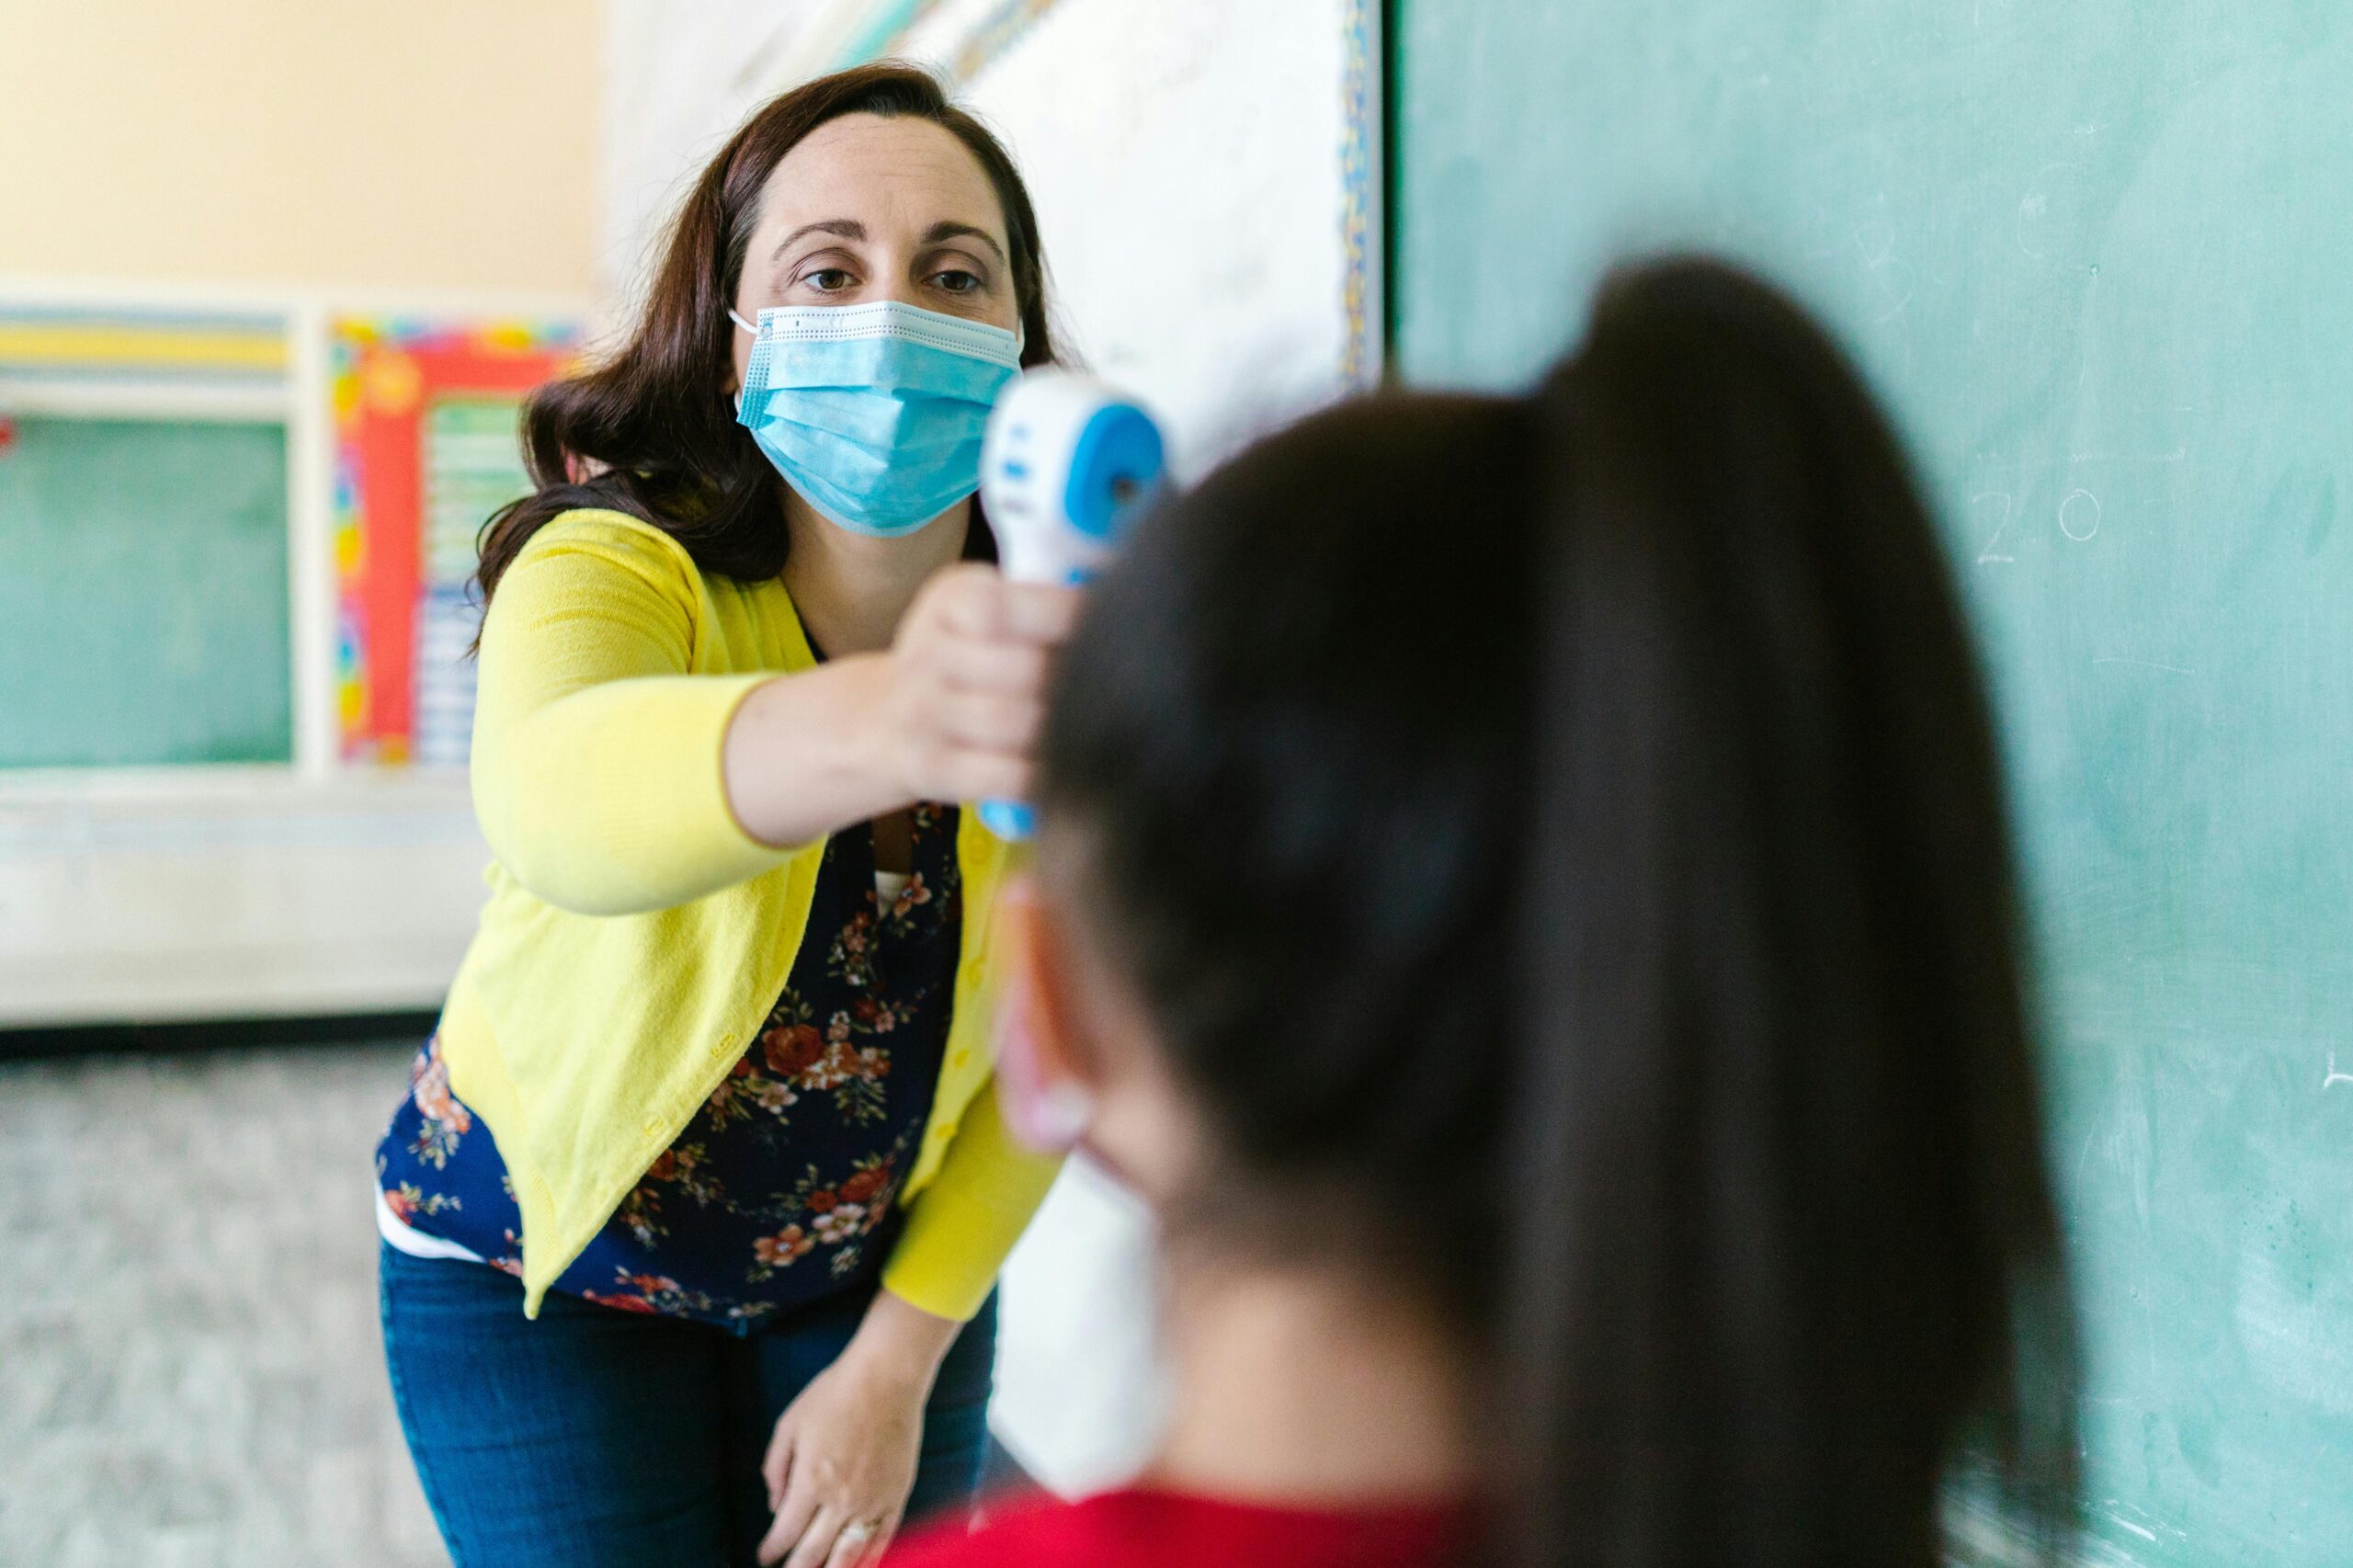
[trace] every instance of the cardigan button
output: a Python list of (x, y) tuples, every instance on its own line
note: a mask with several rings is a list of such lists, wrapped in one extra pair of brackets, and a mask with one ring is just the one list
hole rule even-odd
[(971, 1048), (961, 1048), (951, 1056), (951, 1065), (960, 1069), (968, 1065), (971, 1060)]

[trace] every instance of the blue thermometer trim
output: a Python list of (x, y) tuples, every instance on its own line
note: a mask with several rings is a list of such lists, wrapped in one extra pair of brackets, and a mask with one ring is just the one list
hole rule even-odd
[[(1111, 404), (1097, 411), (1083, 426), (1074, 447), (1063, 504), (1064, 514), (1076, 531), (1093, 540), (1110, 541), (1129, 507), (1124, 504), (1145, 493), (1161, 479), (1165, 465), (1163, 440), (1157, 426), (1141, 409), (1130, 404)], [(1124, 495), (1119, 489), (1123, 480), (1130, 487)]]
[(981, 819), (984, 826), (1000, 839), (1009, 842), (1025, 841), (1034, 835), (1037, 824), (1035, 808), (1026, 803), (1003, 801), (988, 801), (979, 806)]
[[(1091, 415), (1074, 445), (1062, 509), (1071, 527), (1091, 540), (1111, 543), (1165, 475), (1165, 446), (1158, 427), (1141, 409), (1130, 404), (1110, 404)], [(992, 800), (978, 806), (983, 824), (1002, 840), (1017, 843), (1032, 837), (1038, 825), (1034, 807), (1022, 802)], [(1083, 583), (1088, 574), (1074, 570), (1064, 579), (1071, 586)], [(1006, 463), (1006, 472), (1014, 478), (1012, 463)]]

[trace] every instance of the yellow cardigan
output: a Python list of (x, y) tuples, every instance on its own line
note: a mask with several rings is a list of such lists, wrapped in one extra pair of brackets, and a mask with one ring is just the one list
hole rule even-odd
[[(525, 1311), (529, 1315), (740, 1057), (784, 983), (804, 933), (824, 840), (779, 850), (754, 840), (734, 819), (722, 786), (722, 739), (737, 704), (760, 683), (815, 662), (781, 583), (743, 584), (700, 573), (676, 540), (621, 513), (575, 510), (544, 526), (500, 582), (483, 628), (472, 771), (474, 806), (496, 860), (485, 875), (493, 892), (440, 1020), (440, 1040), (454, 1091), (492, 1128), (522, 1216)], [(902, 1193), (908, 1218), (881, 1276), (887, 1287), (920, 1309), (960, 1321), (974, 1314), (1056, 1170), (1012, 1140), (995, 1106), (984, 983), (990, 971), (995, 893), (1007, 849), (965, 812), (958, 839), (965, 901), (952, 1017), (928, 1127)]]

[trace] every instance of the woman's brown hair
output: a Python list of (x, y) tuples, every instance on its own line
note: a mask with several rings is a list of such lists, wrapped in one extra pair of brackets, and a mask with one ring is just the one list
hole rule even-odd
[(772, 467), (737, 420), (725, 385), (733, 330), (729, 316), (766, 184), (777, 165), (806, 135), (829, 121), (854, 113), (926, 119), (953, 134), (978, 160), (999, 198), (1029, 366), (1052, 361), (1042, 254), (1029, 193), (1006, 150), (982, 123), (948, 100), (939, 82), (921, 69), (886, 62), (826, 75), (784, 93), (752, 115), (699, 176), (676, 218), (641, 316), (625, 344), (600, 363), (540, 388), (527, 401), (521, 420), (522, 444), (534, 493), (495, 512), (482, 530), (478, 580), (485, 604), (527, 542), (546, 522), (574, 507), (609, 507), (641, 518), (676, 537), (703, 571), (751, 582), (780, 573), (789, 548)]

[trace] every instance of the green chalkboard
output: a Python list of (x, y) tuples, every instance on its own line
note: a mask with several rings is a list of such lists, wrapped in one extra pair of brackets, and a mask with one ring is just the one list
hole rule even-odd
[(1933, 487), (1995, 680), (2025, 844), (2048, 1006), (2055, 1154), (2088, 1334), (2089, 1562), (2215, 1565), (2353, 1564), (2353, 21), (2340, 0), (1397, 0), (1396, 347), (1404, 373), (1423, 382), (1514, 385), (1542, 366), (1573, 329), (1579, 298), (1608, 261), (1636, 248), (1701, 245), (1747, 260), (1792, 286), (1834, 322), (1898, 410)]
[(286, 444), (282, 425), (27, 417), (14, 422), (13, 439), (0, 444), (0, 767), (289, 761), (292, 756)]

